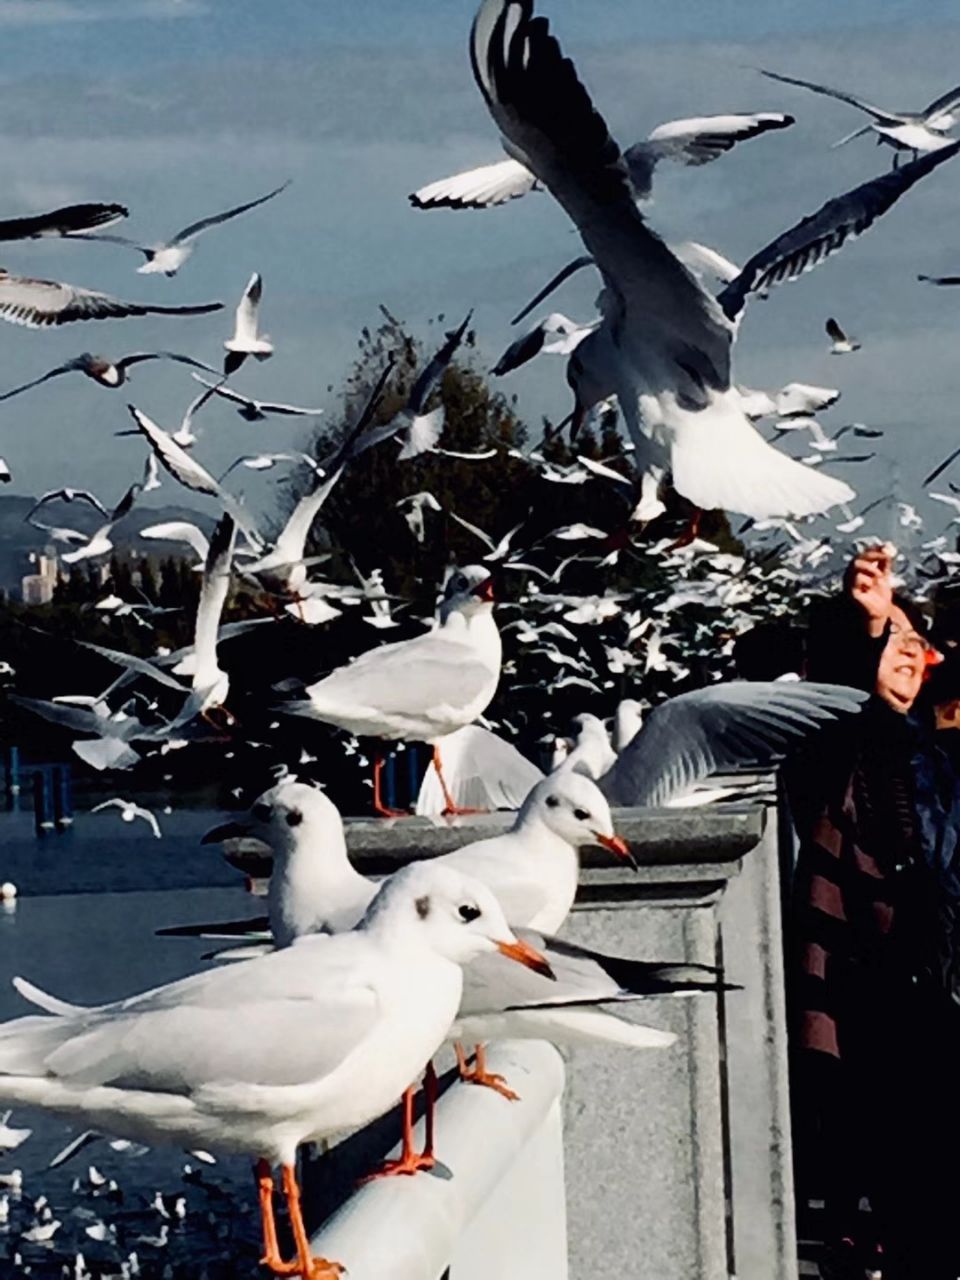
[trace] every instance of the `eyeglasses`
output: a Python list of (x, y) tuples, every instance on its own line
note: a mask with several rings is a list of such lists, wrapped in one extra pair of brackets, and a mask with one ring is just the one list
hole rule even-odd
[(891, 621), (889, 625), (889, 639), (894, 641), (902, 651), (923, 654), (927, 665), (937, 665), (944, 660), (943, 655), (921, 634), (914, 629), (902, 627), (898, 623)]

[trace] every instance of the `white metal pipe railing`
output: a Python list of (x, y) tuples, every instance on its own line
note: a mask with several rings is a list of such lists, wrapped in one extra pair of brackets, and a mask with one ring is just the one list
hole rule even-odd
[[(456, 1082), (439, 1100), (436, 1122), (438, 1168), (431, 1173), (385, 1179), (361, 1186), (317, 1232), (312, 1241), (315, 1254), (344, 1264), (350, 1280), (439, 1280), (449, 1266), (452, 1280), (565, 1280), (567, 1273), (561, 1103), (565, 1072), (559, 1053), (548, 1043), (531, 1041), (494, 1044), (488, 1052), (488, 1069), (504, 1075), (521, 1100), (511, 1103), (492, 1091)], [(423, 1121), (417, 1127), (417, 1142), (423, 1143)], [(337, 1160), (335, 1150), (325, 1159)]]

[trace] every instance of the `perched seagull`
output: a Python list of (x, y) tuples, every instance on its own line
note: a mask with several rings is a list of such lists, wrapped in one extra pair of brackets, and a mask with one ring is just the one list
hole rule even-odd
[(931, 103), (920, 112), (908, 113), (889, 111), (875, 106), (846, 92), (816, 83), (757, 68), (761, 74), (778, 82), (805, 88), (819, 94), (840, 100), (873, 117), (872, 123), (862, 126), (839, 141), (837, 147), (873, 131), (882, 142), (900, 151), (905, 150), (916, 154), (932, 152), (951, 144), (950, 132), (957, 123), (960, 104), (960, 87), (954, 88)]
[(559, 313), (552, 313), (526, 334), (511, 344), (490, 371), (495, 376), (503, 376), (520, 367), (542, 353), (568, 355), (599, 325), (600, 321), (581, 326)]
[(227, 355), (224, 361), (224, 375), (229, 376), (238, 370), (250, 354), (260, 362), (272, 357), (274, 347), (266, 335), (260, 335), (258, 329), (259, 309), (262, 293), (262, 279), (256, 271), (251, 277), (236, 309), (234, 335), (223, 343)]
[(206, 561), (209, 549), (209, 541), (200, 529), (192, 523), (183, 521), (173, 521), (150, 526), (141, 530), (139, 536), (144, 539), (170, 542), (185, 543), (195, 552), (201, 565)]
[(848, 336), (835, 319), (831, 317), (826, 321), (825, 330), (832, 343), (831, 354), (835, 355), (852, 354), (862, 347), (859, 341)]
[(63, 562), (70, 565), (109, 554), (113, 550), (112, 533), (115, 526), (130, 512), (142, 487), (138, 482), (131, 485), (117, 506), (108, 514), (106, 522), (89, 537), (83, 546), (60, 557)]
[(223, 303), (176, 306), (166, 306), (121, 301), (109, 295), (64, 283), (14, 275), (0, 268), (0, 319), (31, 328), (53, 327), (77, 321), (119, 318), (152, 314), (175, 315), (195, 315), (206, 314), (223, 309)]
[(472, 317), (472, 310), (458, 329), (447, 333), (445, 342), (418, 376), (411, 389), (406, 405), (392, 421), (369, 432), (366, 438), (367, 447), (404, 432), (404, 442), (398, 456), (398, 461), (408, 460), (434, 448), (439, 440), (444, 428), (445, 411), (442, 403), (427, 413), (426, 406), (433, 392), (440, 388), (445, 373), (455, 356), (463, 340)]
[[(785, 129), (794, 123), (794, 117), (778, 113), (757, 113), (693, 118), (671, 121), (657, 127), (646, 140), (636, 144), (623, 153), (636, 200), (649, 200), (655, 167), (661, 160), (668, 159), (687, 166), (698, 166), (711, 162), (732, 149), (737, 143), (773, 130)], [(479, 209), (493, 207), (541, 188), (537, 176), (518, 158), (511, 158), (429, 184), (408, 197), (415, 208)]]
[(178, 232), (168, 241), (148, 246), (143, 246), (131, 239), (117, 235), (83, 235), (84, 239), (121, 244), (132, 247), (145, 256), (146, 260), (137, 270), (141, 274), (161, 273), (169, 277), (174, 276), (194, 251), (194, 242), (199, 235), (210, 228), (223, 223), (272, 199), (291, 184), (287, 181), (267, 194), (254, 200), (192, 223)]
[(123, 821), (131, 823), (138, 819), (144, 820), (150, 827), (156, 839), (162, 839), (162, 834), (158, 821), (151, 811), (138, 805), (134, 802), (120, 798), (113, 798), (94, 806), (89, 812), (94, 813), (100, 812), (108, 808), (118, 808)]
[(54, 378), (70, 372), (80, 372), (106, 388), (118, 388), (126, 382), (128, 368), (144, 362), (156, 360), (170, 360), (215, 374), (216, 370), (192, 357), (167, 351), (136, 353), (114, 361), (104, 356), (85, 352), (33, 380), (0, 395), (0, 401), (7, 400)]
[(64, 237), (74, 233), (111, 225), (128, 216), (128, 210), (121, 204), (84, 203), (59, 208), (49, 213), (0, 220), (0, 241), (15, 241), (27, 239)]
[[(455, 730), (476, 720), (491, 702), (499, 680), (502, 655), (501, 639), (493, 617), (494, 593), (489, 569), (475, 565), (452, 572), (446, 583), (437, 628), (423, 635), (371, 650), (306, 689), (306, 701), (287, 705), (284, 710), (339, 726), (356, 735), (384, 739), (427, 742), (433, 746), (433, 761), (445, 793), (448, 813), (458, 809), (444, 784), (439, 742)], [(374, 767), (374, 809), (383, 816), (396, 816), (382, 802), (379, 783), (384, 758), (378, 754)]]
[[(0, 1027), (0, 1099), (30, 1103), (133, 1140), (257, 1156), (265, 1264), (275, 1276), (298, 1272), (311, 1280), (334, 1280), (344, 1268), (312, 1257), (294, 1167), (298, 1146), (360, 1128), (387, 1110), (419, 1075), (447, 1036), (461, 1003), (464, 965), (486, 952), (498, 952), (549, 975), (545, 958), (513, 934), (494, 895), (483, 884), (448, 869), (423, 865), (404, 868), (385, 884), (356, 928), (342, 935), (313, 937), (245, 964), (208, 971), (116, 1003), (84, 1010), (53, 1002), (63, 1012), (19, 1018)], [(280, 1257), (273, 1214), (273, 1165), (280, 1165), (297, 1255), (293, 1265)], [(45, 996), (28, 986), (31, 999)]]
[(189, 454), (166, 432), (133, 405), (127, 406), (138, 428), (151, 445), (158, 461), (172, 477), (189, 489), (215, 498), (233, 518), (239, 528), (254, 547), (262, 547), (263, 541), (242, 504), (222, 488), (218, 481)]
[(220, 383), (212, 383), (198, 375), (193, 374), (197, 381), (208, 387), (217, 395), (239, 406), (237, 410), (238, 414), (249, 422), (263, 421), (271, 415), (305, 417), (316, 417), (323, 414), (324, 409), (302, 407), (279, 402), (259, 400), (244, 396), (233, 389)]

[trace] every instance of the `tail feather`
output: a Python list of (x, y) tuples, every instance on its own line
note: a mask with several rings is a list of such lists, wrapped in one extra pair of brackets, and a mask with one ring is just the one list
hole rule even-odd
[(68, 1019), (54, 1016), (30, 1015), (3, 1024), (0, 1028), (0, 1075), (35, 1077), (45, 1076), (47, 1059), (77, 1030)]
[(851, 502), (857, 495), (845, 482), (794, 460), (767, 443), (729, 396), (697, 414), (686, 414), (674, 434), (671, 462), (674, 486), (680, 494), (704, 510), (721, 509), (759, 519), (820, 514), (833, 507)]

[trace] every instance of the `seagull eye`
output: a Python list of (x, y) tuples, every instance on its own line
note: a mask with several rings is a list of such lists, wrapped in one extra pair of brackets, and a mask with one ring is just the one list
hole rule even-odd
[(574, 809), (574, 817), (579, 821), (587, 821), (590, 817), (589, 812), (581, 808)]
[(558, 797), (552, 795), (547, 797), (545, 803), (548, 808), (557, 808), (560, 803)]
[(472, 922), (481, 916), (482, 913), (479, 907), (472, 904), (464, 904), (459, 907), (459, 914), (462, 920), (466, 923)]
[(286, 818), (287, 825), (291, 827), (295, 827), (301, 824), (303, 820), (303, 815), (301, 811), (294, 809), (287, 813)]
[(272, 814), (272, 809), (270, 805), (266, 804), (256, 804), (253, 808), (253, 815), (256, 820), (267, 824), (271, 820)]

